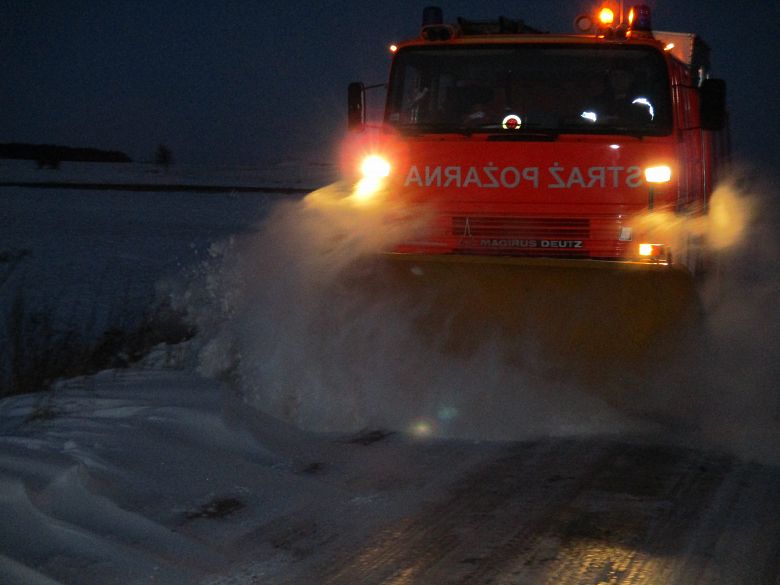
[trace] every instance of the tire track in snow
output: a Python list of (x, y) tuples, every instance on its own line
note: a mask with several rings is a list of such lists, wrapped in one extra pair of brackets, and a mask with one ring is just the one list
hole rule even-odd
[(378, 584), (619, 585), (742, 583), (776, 584), (780, 546), (780, 471), (743, 463), (724, 455), (674, 447), (592, 441), (550, 440), (513, 446), (507, 456), (492, 462), (455, 485), (449, 498), (387, 528), (350, 557), (333, 562), (317, 576), (315, 581), (335, 585), (350, 583)]

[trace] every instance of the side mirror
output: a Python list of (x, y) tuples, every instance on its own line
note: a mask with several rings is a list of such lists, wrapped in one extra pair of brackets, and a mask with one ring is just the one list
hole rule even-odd
[(362, 131), (365, 127), (365, 85), (361, 82), (354, 82), (349, 84), (348, 89), (348, 101), (347, 122), (348, 130), (353, 131)]
[(706, 130), (718, 131), (723, 129), (726, 125), (727, 118), (726, 103), (726, 84), (724, 80), (711, 78), (703, 80), (700, 90), (700, 109), (701, 127)]

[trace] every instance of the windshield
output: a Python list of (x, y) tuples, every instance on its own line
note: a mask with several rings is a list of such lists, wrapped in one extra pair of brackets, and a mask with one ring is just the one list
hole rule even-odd
[(578, 45), (477, 45), (440, 47), (412, 47), (398, 52), (393, 66), (385, 121), (404, 131), (426, 132), (577, 133), (611, 133), (641, 135), (663, 135), (671, 133), (671, 110), (667, 69), (662, 55), (652, 48)]

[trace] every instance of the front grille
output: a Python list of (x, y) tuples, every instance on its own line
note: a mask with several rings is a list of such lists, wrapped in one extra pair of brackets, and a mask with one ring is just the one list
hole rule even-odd
[(503, 216), (454, 216), (452, 220), (452, 234), (457, 240), (456, 250), (462, 253), (568, 258), (582, 258), (590, 255), (586, 242), (590, 239), (591, 233), (590, 219), (576, 218), (559, 218)]
[(590, 238), (590, 223), (589, 219), (571, 218), (539, 218), (517, 217), (486, 217), (482, 216), (474, 217), (454, 216), (452, 222), (452, 235), (458, 237), (477, 237), (508, 239), (571, 240), (584, 240)]

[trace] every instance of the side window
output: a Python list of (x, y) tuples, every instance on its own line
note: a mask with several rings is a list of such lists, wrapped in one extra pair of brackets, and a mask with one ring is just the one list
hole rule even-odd
[(405, 124), (422, 124), (434, 121), (436, 106), (436, 96), (437, 92), (436, 81), (426, 69), (418, 63), (414, 65), (407, 67), (402, 88), (402, 101), (404, 105), (400, 115), (400, 123)]
[(421, 87), (421, 79), (419, 67), (413, 63), (406, 63), (404, 67), (399, 69), (401, 78), (394, 81), (394, 87), (395, 91), (392, 95), (392, 109), (387, 120), (393, 123), (408, 124), (418, 122), (420, 111), (420, 103), (423, 97), (418, 94)]

